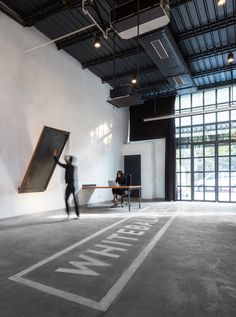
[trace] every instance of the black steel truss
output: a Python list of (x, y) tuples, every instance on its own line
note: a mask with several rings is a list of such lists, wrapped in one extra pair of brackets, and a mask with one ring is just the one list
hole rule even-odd
[(94, 38), (94, 34), (96, 34), (96, 36), (102, 36), (102, 33), (97, 31), (99, 29), (95, 26), (88, 31), (81, 33), (76, 34), (72, 36), (70, 36), (65, 39), (60, 40), (56, 42), (56, 45), (59, 50), (62, 49), (66, 48), (73, 45), (78, 44), (81, 42), (88, 40), (91, 40), (91, 38)]
[[(235, 44), (230, 44), (219, 47), (213, 48), (203, 52), (199, 52), (192, 55), (186, 56), (184, 56), (184, 59), (189, 63), (200, 59), (207, 58), (220, 54), (223, 54), (235, 49), (236, 49), (236, 44), (234, 43)], [(134, 55), (136, 55), (138, 52), (137, 48), (134, 48), (120, 52), (117, 54), (112, 54), (105, 57), (86, 62), (82, 64), (84, 68), (88, 68), (109, 61), (113, 60), (113, 59), (126, 57)], [(139, 50), (140, 54), (144, 52), (144, 48), (140, 46)], [(127, 76), (123, 76), (121, 77), (125, 77)]]
[[(57, 47), (60, 51), (60, 49), (64, 49), (70, 46), (72, 46), (80, 43), (84, 41), (94, 39), (95, 32), (97, 37), (102, 37), (103, 35), (101, 31), (100, 32), (96, 26), (95, 26), (89, 30), (83, 33), (79, 33), (72, 36), (69, 36), (65, 39), (60, 40), (56, 42)], [(110, 33), (111, 31), (107, 32)]]
[(49, 5), (43, 6), (37, 10), (33, 11), (29, 14), (24, 16), (20, 16), (15, 12), (1, 2), (0, 3), (0, 9), (11, 18), (22, 25), (30, 27), (56, 13), (69, 9), (73, 7), (81, 6), (81, 0), (58, 0), (56, 1), (55, 1)]
[(218, 55), (224, 54), (236, 49), (236, 43), (232, 44), (230, 44), (218, 47), (213, 48), (206, 51), (204, 51), (192, 54), (192, 55), (185, 56), (185, 61), (189, 62), (193, 62), (198, 60), (200, 59), (209, 58)]
[(90, 61), (83, 63), (82, 62), (82, 67), (85, 68), (89, 68), (96, 65), (111, 61), (114, 59), (121, 58), (119, 59), (124, 58), (130, 56), (136, 55), (137, 54), (142, 53), (145, 51), (143, 47), (140, 46), (139, 49), (136, 47), (130, 49), (106, 56), (105, 56), (101, 58)]
[[(119, 79), (126, 77), (129, 77), (135, 75), (137, 73), (137, 69), (134, 69), (123, 73), (119, 73), (114, 76), (109, 76), (103, 77), (101, 78), (103, 83), (109, 82)], [(140, 67), (139, 70), (138, 69), (140, 75), (147, 73), (158, 71), (159, 71), (159, 69), (156, 65), (152, 65), (150, 66), (144, 67)]]
[[(59, 13), (57, 12), (63, 11), (75, 6), (81, 6), (81, 0), (57, 0), (55, 1), (49, 5), (43, 6), (40, 8), (30, 13), (29, 15), (23, 16), (18, 15), (17, 13), (13, 11), (2, 2), (0, 4), (0, 8), (3, 12), (22, 25), (30, 27), (54, 14)], [(182, 5), (188, 2), (193, 1), (191, 0), (171, 0), (170, 3), (170, 7), (173, 8), (177, 6)]]
[[(207, 24), (201, 27), (196, 28), (193, 30), (186, 31), (175, 35), (176, 40), (179, 41), (185, 40), (193, 37), (196, 36), (207, 33), (234, 25), (236, 24), (236, 16), (232, 16), (230, 17), (224, 18), (212, 23)], [(61, 49), (65, 48), (65, 47), (73, 45), (84, 40), (83, 39), (78, 33), (78, 35), (71, 37), (66, 38), (68, 39), (63, 40), (60, 42), (58, 42), (58, 48)], [(94, 32), (88, 31), (87, 33), (86, 40), (92, 39), (94, 36)], [(110, 30), (110, 34), (114, 31)]]
[(24, 21), (24, 26), (28, 26), (28, 27), (32, 26), (41, 21), (49, 17), (50, 16), (62, 11), (69, 9), (73, 7), (81, 6), (81, 0), (59, 0), (55, 1), (49, 5), (45, 6), (43, 6), (35, 11), (30, 13), (31, 14), (22, 17)]
[(193, 37), (207, 33), (234, 25), (236, 24), (236, 16), (234, 15), (221, 19), (218, 20), (218, 21), (210, 23), (200, 27), (198, 27), (193, 30), (191, 30), (178, 34), (175, 35), (176, 40), (179, 41), (185, 40)]
[(23, 26), (25, 26), (25, 22), (23, 18), (19, 14), (14, 11), (9, 7), (2, 2), (0, 2), (0, 11), (1, 11), (7, 15), (18, 23), (22, 25)]
[(221, 73), (229, 72), (235, 70), (236, 70), (236, 65), (226, 65), (228, 66), (218, 67), (213, 69), (205, 70), (200, 72), (196, 72), (192, 74), (193, 79), (195, 79), (201, 77), (208, 76)]
[[(236, 65), (225, 65), (227, 66), (219, 67), (199, 72), (192, 73), (192, 77), (195, 78), (212, 75), (214, 74), (226, 72), (231, 71), (236, 69)], [(134, 75), (137, 71), (137, 69), (135, 69), (122, 73), (117, 74), (114, 76), (109, 76), (103, 77), (101, 78), (103, 83), (107, 82), (111, 82), (115, 80), (127, 77)], [(155, 71), (159, 71), (159, 68), (155, 65), (150, 65), (152, 66), (142, 67), (139, 70), (139, 74), (141, 75), (146, 73), (150, 73)]]
[[(154, 87), (152, 86), (148, 91), (148, 87), (146, 87), (146, 89), (140, 92), (141, 95), (143, 100), (147, 99), (151, 99), (160, 97), (164, 95), (165, 96), (175, 95), (178, 93), (173, 88), (169, 88), (168, 92), (166, 89), (166, 85), (158, 85), (159, 82), (156, 82), (155, 85), (158, 86), (158, 90)], [(228, 80), (218, 83), (208, 84), (200, 86), (197, 86), (198, 91), (202, 91), (204, 90), (227, 86), (231, 85), (236, 84), (236, 79), (232, 79), (234, 80)], [(162, 92), (161, 89), (164, 89)]]

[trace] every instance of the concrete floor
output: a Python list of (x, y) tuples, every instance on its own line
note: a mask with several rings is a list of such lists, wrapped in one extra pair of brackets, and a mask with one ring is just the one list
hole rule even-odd
[(110, 209), (105, 207), (82, 209), (80, 220), (66, 220), (63, 212), (48, 212), (32, 215), (0, 220), (0, 317), (30, 317), (73, 316), (94, 317), (98, 316), (121, 317), (157, 317), (207, 317), (236, 317), (236, 204), (163, 202), (154, 203), (143, 203), (140, 211), (135, 204), (129, 214), (125, 208)]

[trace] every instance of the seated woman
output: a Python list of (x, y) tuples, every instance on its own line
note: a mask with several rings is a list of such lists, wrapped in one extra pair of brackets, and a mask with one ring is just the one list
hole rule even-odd
[[(118, 205), (117, 196), (122, 196), (122, 194), (123, 194), (125, 190), (124, 189), (114, 188), (112, 189), (113, 199), (113, 205), (110, 207), (114, 207)], [(117, 184), (121, 186), (125, 186), (126, 184), (126, 179), (124, 173), (120, 170), (118, 170), (117, 173), (116, 178), (115, 180)]]

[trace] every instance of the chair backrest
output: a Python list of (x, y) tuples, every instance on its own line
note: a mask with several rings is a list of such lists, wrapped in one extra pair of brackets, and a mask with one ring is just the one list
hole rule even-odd
[(130, 174), (126, 174), (126, 184), (127, 186), (131, 186), (132, 184), (132, 175)]

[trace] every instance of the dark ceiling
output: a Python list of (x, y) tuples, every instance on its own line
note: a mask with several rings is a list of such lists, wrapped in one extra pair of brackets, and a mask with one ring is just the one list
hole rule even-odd
[[(218, 6), (216, 0), (194, 0), (190, 1), (170, 0), (170, 22), (168, 26), (186, 63), (194, 84), (199, 89), (203, 89), (236, 83), (236, 0), (227, 0), (223, 6)], [(94, 36), (102, 34), (98, 27), (94, 26), (82, 32), (66, 37), (61, 40), (56, 41), (57, 49), (62, 49), (79, 61), (83, 68), (87, 68), (101, 78), (102, 82), (107, 82), (113, 87), (130, 83), (130, 79), (138, 70), (139, 76), (139, 85), (138, 89), (143, 99), (166, 95), (176, 94), (176, 90), (171, 87), (166, 77), (157, 65), (152, 60), (142, 45), (139, 45), (141, 37), (132, 38), (127, 40), (123, 39), (110, 28), (110, 10), (127, 1), (117, 0), (93, 0), (94, 16), (103, 29), (107, 30), (108, 38), (101, 37), (102, 46), (98, 49), (94, 49)], [(89, 16), (83, 13), (81, 0), (1, 0), (0, 9), (12, 18), (25, 27), (34, 27), (51, 39), (55, 39), (94, 23)], [(234, 62), (229, 65), (227, 58), (229, 52), (234, 52)], [(144, 3), (145, 0), (138, 0)]]

